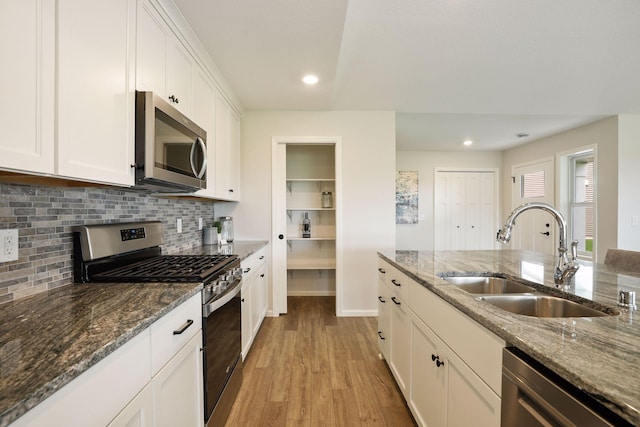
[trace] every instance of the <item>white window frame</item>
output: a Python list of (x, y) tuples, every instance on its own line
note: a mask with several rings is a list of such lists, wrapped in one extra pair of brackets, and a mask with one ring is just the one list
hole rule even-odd
[[(597, 261), (598, 230), (597, 205), (598, 175), (598, 166), (597, 145), (591, 145), (589, 146), (581, 147), (562, 153), (558, 153), (558, 169), (555, 171), (560, 178), (557, 183), (558, 197), (558, 204), (567, 221), (568, 233), (568, 241), (574, 240), (573, 233), (573, 227), (572, 208), (575, 206), (593, 206), (593, 243), (591, 252), (579, 251), (578, 254), (579, 259), (595, 262)], [(585, 203), (574, 203), (575, 174), (574, 167), (576, 159), (584, 158), (585, 157), (592, 157), (594, 165), (593, 170), (593, 202)]]

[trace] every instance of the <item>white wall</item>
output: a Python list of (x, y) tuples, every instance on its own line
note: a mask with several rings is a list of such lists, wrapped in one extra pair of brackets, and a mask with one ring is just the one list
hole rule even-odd
[(216, 215), (227, 213), (234, 216), (236, 239), (242, 240), (251, 239), (272, 240), (277, 232), (271, 230), (271, 149), (273, 136), (342, 136), (343, 182), (342, 208), (343, 220), (343, 260), (344, 264), (342, 306), (345, 315), (375, 315), (377, 311), (377, 251), (393, 249), (395, 245), (395, 113), (390, 111), (329, 111), (325, 112), (285, 111), (246, 111), (242, 119), (242, 150), (241, 203), (215, 203)]
[(459, 152), (400, 151), (396, 152), (396, 171), (418, 171), (419, 203), (418, 201), (419, 219), (419, 224), (396, 224), (396, 247), (400, 250), (404, 249), (433, 250), (434, 246), (434, 178), (435, 168), (459, 168), (463, 169), (480, 168), (500, 168), (502, 156), (500, 152)]
[[(603, 262), (607, 248), (617, 248), (618, 222), (617, 208), (618, 204), (618, 135), (618, 117), (612, 117), (600, 121), (544, 138), (504, 151), (502, 158), (501, 188), (502, 200), (502, 221), (506, 218), (512, 209), (511, 202), (512, 183), (511, 174), (514, 165), (549, 157), (554, 157), (559, 153), (565, 153), (574, 148), (584, 147), (590, 145), (597, 145), (597, 168), (598, 172), (596, 193), (598, 207), (597, 212), (597, 230), (598, 236), (596, 262)], [(559, 205), (557, 198), (554, 204)], [(637, 178), (640, 171), (636, 171)], [(556, 184), (561, 181), (556, 179)], [(640, 157), (636, 155), (636, 161)], [(556, 198), (558, 193), (556, 189)]]
[[(629, 250), (640, 251), (640, 141), (640, 115), (619, 115), (618, 120), (618, 233), (618, 248)], [(638, 217), (635, 226), (632, 217)]]

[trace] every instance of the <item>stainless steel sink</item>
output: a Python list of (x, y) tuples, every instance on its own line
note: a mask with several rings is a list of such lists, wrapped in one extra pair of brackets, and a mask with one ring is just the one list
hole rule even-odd
[(536, 317), (598, 317), (614, 315), (562, 298), (545, 295), (487, 295), (476, 298), (479, 300), (487, 302), (499, 308), (512, 313)]
[(442, 279), (457, 286), (459, 288), (467, 292), (474, 294), (511, 294), (532, 293), (537, 290), (532, 287), (507, 279), (499, 277), (469, 276), (452, 276), (448, 277), (442, 277)]

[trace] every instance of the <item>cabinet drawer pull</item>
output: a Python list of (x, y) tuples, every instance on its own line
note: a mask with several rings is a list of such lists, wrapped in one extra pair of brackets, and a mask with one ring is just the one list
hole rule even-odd
[(400, 287), (401, 285), (402, 284), (398, 282), (394, 279), (392, 279), (391, 282), (396, 286)]
[(381, 303), (386, 303), (386, 300), (382, 298), (384, 297), (380, 296), (378, 298)]
[(189, 319), (178, 329), (173, 331), (173, 335), (180, 335), (194, 323), (194, 321), (190, 319)]
[(243, 273), (248, 273), (251, 269), (252, 268), (248, 268), (244, 270)]
[(264, 256), (260, 256), (259, 259), (259, 260), (263, 260), (264, 258)]
[(401, 303), (396, 300), (396, 297), (393, 297), (391, 298), (393, 302), (397, 305), (401, 305)]
[(386, 338), (382, 336), (382, 332), (380, 331), (378, 331), (378, 335), (381, 340), (385, 340)]
[(386, 274), (386, 271), (382, 268), (378, 268), (379, 272), (383, 274)]

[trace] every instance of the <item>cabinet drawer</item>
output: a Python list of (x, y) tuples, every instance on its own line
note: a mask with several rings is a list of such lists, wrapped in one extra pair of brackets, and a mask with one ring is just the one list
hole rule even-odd
[(461, 359), (500, 396), (501, 392), (502, 350), (506, 346), (506, 342), (485, 328), (415, 281), (411, 281), (409, 288), (409, 305), (416, 315), (434, 331), (451, 349)]
[(407, 276), (386, 262), (380, 259), (378, 265), (378, 270), (379, 278), (384, 281), (391, 291), (402, 300), (406, 302), (408, 295), (408, 290), (409, 284), (412, 280)]
[(266, 245), (260, 249), (250, 256), (241, 261), (241, 264), (243, 272), (243, 280), (247, 279), (251, 276), (258, 270), (260, 266), (266, 262)]
[[(152, 375), (156, 374), (186, 343), (202, 329), (202, 318), (201, 295), (198, 293), (163, 317), (151, 325), (151, 351)], [(179, 333), (182, 329), (183, 333)]]

